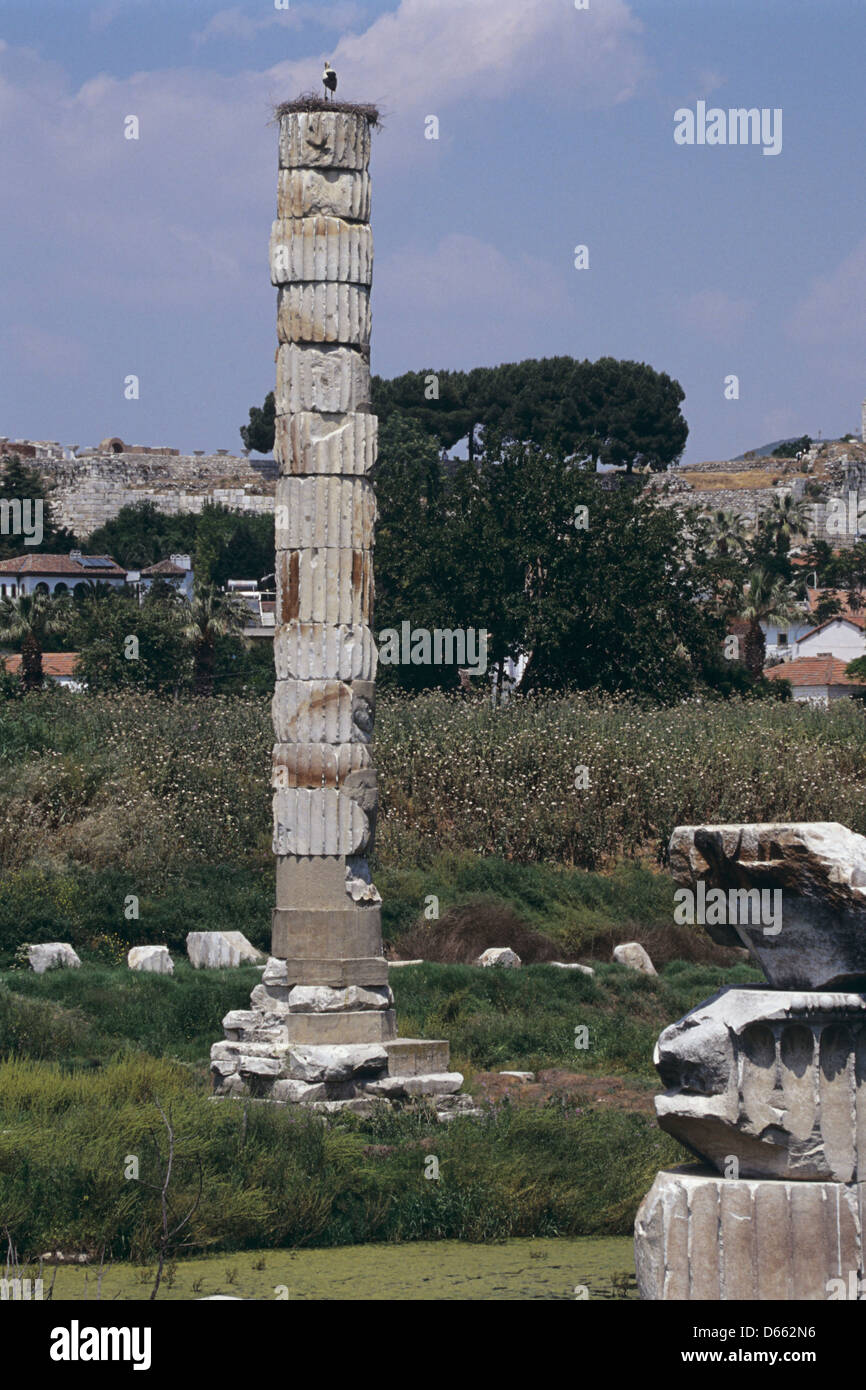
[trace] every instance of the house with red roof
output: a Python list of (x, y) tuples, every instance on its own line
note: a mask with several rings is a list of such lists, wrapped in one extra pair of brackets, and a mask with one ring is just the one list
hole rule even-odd
[(94, 584), (106, 584), (113, 588), (123, 588), (128, 573), (109, 556), (89, 556), (73, 549), (68, 555), (29, 554), (0, 561), (0, 599), (40, 593), (58, 597), (76, 593), (83, 594)]
[(807, 631), (795, 644), (794, 659), (805, 658), (828, 654), (845, 663), (866, 655), (866, 620), (862, 614), (848, 613), (831, 618)]
[(141, 599), (157, 581), (168, 584), (189, 601), (193, 599), (194, 583), (193, 568), (191, 558), (188, 554), (172, 554), (169, 559), (164, 559), (139, 571), (127, 571), (127, 582), (136, 587)]
[[(83, 683), (76, 679), (75, 669), (78, 653), (43, 653), (42, 660), (43, 673), (46, 679), (73, 691), (81, 691), (84, 687)], [(12, 654), (0, 658), (9, 674), (20, 675), (22, 658), (20, 654)]]
[(765, 669), (764, 674), (767, 680), (786, 680), (791, 683), (793, 700), (809, 701), (827, 706), (838, 699), (866, 694), (866, 678), (856, 679), (846, 675), (847, 662), (825, 652), (813, 656), (796, 658), (791, 661)]

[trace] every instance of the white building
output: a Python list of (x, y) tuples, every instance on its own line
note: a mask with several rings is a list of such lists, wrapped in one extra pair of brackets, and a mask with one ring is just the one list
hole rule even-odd
[[(276, 594), (274, 590), (264, 590), (256, 580), (228, 580), (227, 587), (229, 594), (243, 601), (250, 610), (250, 617), (243, 631), (243, 636), (250, 639), (274, 639), (276, 624)], [(275, 577), (266, 575), (266, 580)]]
[(162, 560), (140, 571), (128, 571), (127, 582), (137, 588), (140, 598), (149, 591), (155, 582), (161, 581), (168, 584), (189, 601), (193, 600), (194, 578), (191, 557), (185, 554), (172, 554), (168, 560)]
[(92, 584), (106, 584), (113, 588), (123, 588), (128, 573), (109, 556), (85, 556), (79, 551), (72, 551), (67, 555), (31, 554), (0, 561), (0, 599), (40, 593), (57, 597), (73, 594), (85, 594)]
[(845, 664), (866, 655), (866, 636), (864, 618), (858, 615), (848, 614), (832, 618), (811, 629), (795, 643), (794, 659), (829, 655)]
[(827, 706), (838, 699), (866, 693), (866, 679), (857, 680), (845, 675), (846, 662), (826, 653), (800, 658), (775, 666), (764, 673), (768, 680), (787, 680), (791, 683), (793, 699)]

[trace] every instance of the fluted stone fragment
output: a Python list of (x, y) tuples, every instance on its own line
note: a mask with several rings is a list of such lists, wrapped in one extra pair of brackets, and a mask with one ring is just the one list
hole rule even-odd
[(319, 742), (311, 743), (285, 742), (274, 745), (272, 760), (272, 784), (275, 789), (300, 787), (313, 788), (326, 786), (339, 787), (352, 772), (364, 770), (372, 765), (369, 744), (360, 742), (330, 743)]
[(372, 631), (366, 625), (340, 625), (293, 620), (285, 623), (277, 630), (274, 641), (276, 675), (278, 681), (289, 679), (314, 680), (332, 678), (344, 681), (358, 680), (373, 681), (376, 672), (377, 654)]
[(366, 170), (369, 162), (370, 148), (370, 129), (367, 121), (349, 113), (339, 112), (299, 112), (289, 119), (282, 119), (280, 126), (279, 155), (280, 168), (336, 168), (348, 170)]
[(279, 626), (296, 621), (303, 623), (322, 623), (336, 626), (368, 624), (372, 619), (373, 591), (372, 554), (368, 551), (342, 548), (280, 550), (276, 556), (277, 618)]
[(318, 549), (331, 547), (369, 551), (373, 547), (376, 503), (372, 485), (365, 479), (319, 475), (312, 477), (283, 477), (278, 480), (275, 501), (275, 534), (277, 551), (299, 549), (306, 544)]
[(346, 221), (367, 222), (369, 218), (371, 191), (369, 174), (364, 170), (352, 171), (323, 168), (280, 169), (278, 182), (277, 221), (320, 215), (336, 217)]
[[(837, 823), (760, 823), (754, 824), (676, 827), (668, 847), (674, 881), (693, 892), (719, 889), (725, 900), (721, 921), (717, 912), (704, 911), (705, 929), (718, 944), (747, 946), (773, 986), (782, 989), (842, 989), (866, 984), (866, 838)], [(781, 907), (781, 921), (770, 920), (766, 910), (777, 901)]]
[(372, 234), (368, 225), (352, 223), (338, 217), (312, 216), (303, 218), (279, 219), (273, 223), (270, 242), (270, 261), (272, 284), (279, 286), (294, 282), (344, 282), (349, 285), (369, 287), (372, 280), (373, 252)]
[(666, 1090), (655, 1102), (659, 1125), (725, 1174), (735, 1158), (740, 1177), (776, 1177), (788, 1180), (825, 1179), (848, 1183), (866, 1178), (866, 999), (859, 994), (727, 988), (661, 1032), (653, 1058)]
[(864, 1230), (866, 1185), (811, 1181), (790, 1184), (773, 1180), (724, 1178), (694, 1166), (661, 1171), (638, 1211), (635, 1226), (636, 1273), (641, 1298), (649, 1300), (704, 1301), (823, 1301), (849, 1296), (839, 1290), (857, 1288), (866, 1257)]
[(278, 348), (275, 397), (275, 411), (278, 416), (307, 411), (336, 414), (358, 411), (370, 405), (370, 371), (368, 357), (357, 348), (324, 345), (314, 348), (291, 343), (284, 343)]
[(281, 415), (276, 418), (274, 454), (282, 475), (299, 475), (328, 474), (348, 476), (371, 474), (375, 466), (377, 445), (377, 417), (361, 411), (336, 416), (306, 411), (293, 415)]
[(367, 348), (370, 340), (371, 318), (369, 290), (356, 285), (328, 282), (294, 283), (281, 286), (278, 293), (278, 312), (277, 317), (278, 337), (281, 343), (296, 343), (349, 344)]
[(316, 743), (347, 744), (354, 742), (368, 743), (372, 734), (373, 685), (369, 682), (344, 682), (336, 680), (285, 680), (276, 683), (272, 706), (274, 730), (279, 743), (311, 744)]
[(284, 789), (276, 791), (273, 798), (274, 818), (274, 852), (278, 855), (305, 856), (351, 856), (367, 851), (372, 835), (371, 821), (355, 800), (343, 792), (329, 788), (316, 789)]

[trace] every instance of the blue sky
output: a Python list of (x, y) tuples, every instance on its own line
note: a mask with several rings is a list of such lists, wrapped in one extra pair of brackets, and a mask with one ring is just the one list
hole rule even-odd
[[(325, 55), (339, 71), (341, 96), (379, 102), (387, 117), (374, 142), (374, 370), (389, 376), (408, 369), (474, 366), (561, 353), (641, 359), (681, 380), (690, 432), (686, 461), (727, 457), (782, 435), (856, 430), (866, 385), (866, 211), (864, 172), (866, 9), (858, 0), (590, 0), (586, 11), (566, 0), (298, 0), (279, 12), (271, 0), (94, 0), (0, 0), (0, 151), (3, 312), (0, 321), (0, 433), (88, 445), (115, 433), (133, 443), (239, 450), (238, 427), (273, 384), (276, 304), (267, 269), (267, 241), (275, 209), (276, 137), (269, 106), (317, 85)], [(701, 100), (710, 106), (782, 108), (783, 150), (774, 158), (754, 146), (677, 146), (673, 112)], [(122, 381), (132, 372), (141, 378), (141, 399), (125, 401)], [(122, 138), (128, 114), (140, 118), (140, 140)], [(575, 245), (589, 246), (589, 269), (574, 269)], [(439, 141), (423, 138), (427, 115), (440, 119)], [(739, 400), (724, 399), (727, 375), (739, 377)]]

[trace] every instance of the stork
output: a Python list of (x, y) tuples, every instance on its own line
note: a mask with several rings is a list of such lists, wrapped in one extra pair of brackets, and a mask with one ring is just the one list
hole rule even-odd
[(337, 77), (336, 72), (330, 67), (329, 60), (325, 59), (324, 70), (322, 79), (325, 89), (326, 100), (329, 99), (328, 93), (332, 94), (336, 92), (337, 84)]

